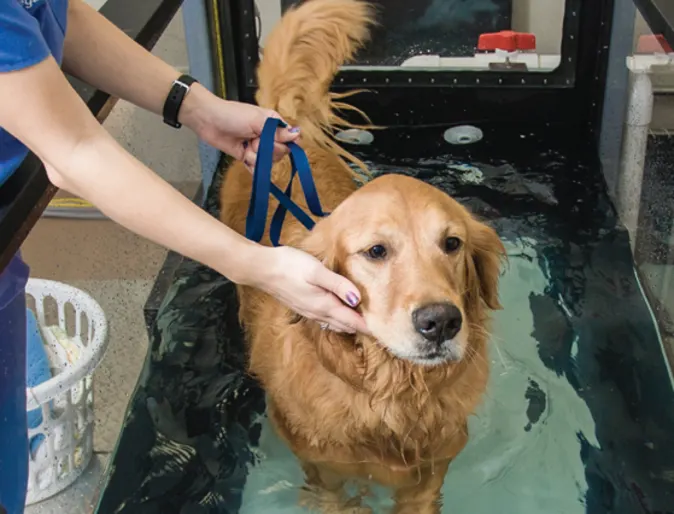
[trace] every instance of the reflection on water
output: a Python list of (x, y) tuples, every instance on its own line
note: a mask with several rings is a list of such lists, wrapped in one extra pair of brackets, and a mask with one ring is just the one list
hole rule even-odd
[[(527, 134), (511, 134), (512, 139), (495, 144), (487, 131), (484, 141), (450, 159), (440, 129), (378, 132), (373, 147), (363, 154), (379, 172), (406, 172), (447, 191), (494, 225), (507, 244), (510, 261), (502, 282), (501, 296), (504, 310), (496, 314), (491, 354), (492, 374), (485, 401), (470, 423), (470, 443), (451, 466), (443, 489), (445, 512), (536, 514), (543, 513), (674, 513), (674, 422), (672, 386), (655, 325), (634, 273), (626, 233), (618, 226), (597, 168), (579, 151), (566, 148), (540, 153), (550, 145)], [(300, 513), (296, 498), (303, 479), (297, 462), (270, 429), (264, 416), (264, 395), (244, 371), (243, 344), (236, 320), (236, 303), (232, 286), (205, 268), (186, 261), (180, 268), (153, 328), (153, 352), (114, 460), (115, 467), (101, 502), (99, 513)], [(377, 512), (386, 512), (391, 503), (385, 491), (373, 486), (364, 501)], [(215, 194), (211, 194), (209, 210), (215, 213)]]

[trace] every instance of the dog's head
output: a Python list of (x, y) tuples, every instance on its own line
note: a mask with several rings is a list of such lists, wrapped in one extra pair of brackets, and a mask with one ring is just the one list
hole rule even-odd
[(316, 256), (330, 269), (347, 277), (358, 286), (363, 298), (359, 308), (375, 340), (371, 343), (383, 346), (394, 357), (420, 365), (431, 366), (460, 360), (465, 356), (472, 330), (480, 330), (486, 316), (486, 309), (499, 309), (498, 281), (505, 250), (495, 231), (474, 219), (464, 207), (443, 192), (418, 180), (400, 175), (386, 175), (370, 182), (348, 198), (327, 218), (319, 222), (304, 242), (303, 247)]

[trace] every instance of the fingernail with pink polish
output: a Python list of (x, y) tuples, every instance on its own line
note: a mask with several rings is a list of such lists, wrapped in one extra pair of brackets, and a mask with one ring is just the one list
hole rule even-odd
[(298, 127), (292, 127), (288, 129), (289, 132), (295, 134), (300, 132), (300, 128)]
[(346, 295), (346, 300), (348, 304), (352, 307), (356, 307), (359, 303), (359, 296), (352, 292), (348, 292)]

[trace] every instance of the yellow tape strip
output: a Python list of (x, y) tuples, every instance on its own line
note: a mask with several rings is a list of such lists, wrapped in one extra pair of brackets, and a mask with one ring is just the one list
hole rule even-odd
[(215, 30), (215, 41), (217, 60), (218, 76), (220, 84), (219, 83), (219, 88), (222, 98), (227, 99), (227, 92), (225, 79), (224, 60), (222, 48), (222, 37), (219, 12), (218, 0), (212, 0), (211, 4), (214, 19), (213, 22), (213, 26)]
[(78, 198), (67, 198), (62, 197), (58, 198), (54, 198), (49, 202), (48, 207), (55, 208), (97, 208), (92, 204), (84, 199)]

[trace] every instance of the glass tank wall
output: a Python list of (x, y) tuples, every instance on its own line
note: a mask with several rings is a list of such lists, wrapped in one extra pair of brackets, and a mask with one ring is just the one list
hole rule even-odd
[[(627, 54), (614, 56), (613, 68), (608, 76), (616, 81), (609, 84), (609, 92), (606, 98), (604, 124), (600, 150), (607, 184), (621, 218), (630, 234), (636, 268), (662, 332), (664, 345), (671, 362), (674, 345), (674, 172), (674, 52), (661, 33), (653, 33), (638, 10), (632, 20), (633, 34), (629, 39), (625, 36)], [(616, 87), (616, 82), (623, 83), (622, 91)], [(621, 116), (624, 120), (622, 124), (617, 123)]]
[[(565, 0), (477, 0), (472, 2), (427, 0), (415, 2), (378, 0), (373, 3), (379, 8), (381, 26), (373, 31), (371, 43), (351, 66), (390, 69), (397, 67), (461, 70), (487, 70), (496, 65), (525, 66), (528, 71), (547, 72), (559, 67), (565, 4)], [(299, 4), (298, 0), (260, 0), (258, 4), (260, 45), (264, 48), (265, 36), (278, 20), (281, 13), (291, 6)], [(535, 40), (521, 35), (518, 42), (487, 36), (500, 31), (512, 31), (534, 35)]]
[[(443, 2), (427, 0), (419, 2), (387, 1), (372, 2), (379, 8), (381, 25), (373, 30), (370, 44), (347, 69), (394, 71), (398, 68), (457, 71), (463, 70), (480, 71), (501, 71), (506, 69), (545, 73), (557, 69), (561, 60), (563, 25), (566, 18), (566, 2), (562, 0), (482, 0), (470, 2), (454, 1)], [(297, 0), (260, 0), (256, 5), (256, 29), (260, 47), (264, 47), (266, 36), (285, 10), (301, 2)], [(514, 31), (521, 35), (496, 34), (503, 31)]]

